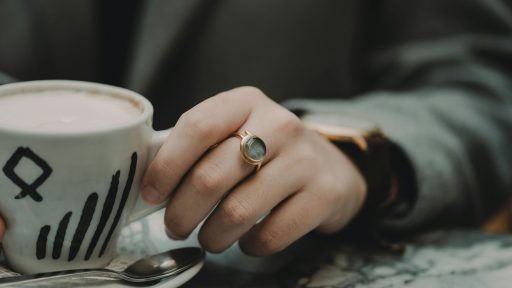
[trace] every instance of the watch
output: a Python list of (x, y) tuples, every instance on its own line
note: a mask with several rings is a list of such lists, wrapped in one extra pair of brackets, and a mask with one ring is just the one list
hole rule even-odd
[(349, 157), (360, 171), (367, 183), (367, 196), (362, 208), (354, 220), (354, 225), (367, 226), (383, 217), (402, 215), (410, 209), (415, 200), (415, 179), (411, 165), (407, 157), (400, 147), (390, 140), (374, 122), (354, 114), (342, 113), (303, 113), (301, 118), (306, 127), (316, 132), (330, 141)]

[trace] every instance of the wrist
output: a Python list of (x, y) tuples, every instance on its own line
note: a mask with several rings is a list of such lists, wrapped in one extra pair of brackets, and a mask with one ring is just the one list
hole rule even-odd
[(415, 200), (415, 185), (413, 169), (404, 152), (372, 123), (352, 116), (335, 114), (331, 115), (325, 114), (307, 114), (302, 117), (308, 127), (328, 139), (340, 149), (343, 153), (349, 157), (365, 179), (366, 187), (365, 199), (362, 207), (350, 226), (357, 226), (369, 230), (374, 230), (378, 219), (403, 215), (409, 211)]
[(361, 149), (360, 145), (357, 145), (351, 142), (333, 142), (337, 147), (347, 155), (358, 169), (362, 176), (366, 185), (366, 191), (365, 200), (359, 212), (353, 220), (358, 226), (371, 227), (377, 219), (383, 217), (384, 211), (389, 207), (393, 206), (396, 200), (399, 197), (398, 192), (397, 181), (390, 166), (390, 155), (389, 150), (391, 145), (389, 141), (381, 132), (372, 135), (367, 141), (365, 149)]

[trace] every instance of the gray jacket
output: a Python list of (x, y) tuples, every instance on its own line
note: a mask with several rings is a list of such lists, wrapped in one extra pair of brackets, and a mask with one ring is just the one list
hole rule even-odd
[[(374, 1), (352, 0), (148, 0), (140, 3), (134, 18), (130, 21), (134, 36), (121, 50), (127, 55), (117, 84), (138, 91), (150, 99), (156, 107), (155, 124), (160, 128), (172, 125), (179, 115), (200, 101), (220, 91), (243, 85), (258, 86), (270, 96), (290, 107), (320, 112), (328, 111), (357, 113), (374, 121), (403, 148), (413, 164), (418, 180), (419, 198), (412, 212), (404, 218), (381, 220), (390, 228), (405, 229), (435, 223), (475, 224), (482, 221), (508, 197), (512, 190), (512, 11), (510, 1), (490, 0), (388, 0)], [(99, 33), (106, 20), (100, 21), (100, 1), (56, 0), (48, 1), (0, 0), (0, 82), (56, 78), (101, 81), (104, 58)], [(107, 16), (113, 19), (123, 12), (123, 5)]]

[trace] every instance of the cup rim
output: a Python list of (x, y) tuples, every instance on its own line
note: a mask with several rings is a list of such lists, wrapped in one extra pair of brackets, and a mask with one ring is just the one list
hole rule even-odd
[(109, 95), (126, 99), (130, 101), (135, 101), (143, 110), (141, 114), (126, 122), (109, 125), (95, 129), (78, 131), (40, 131), (20, 128), (0, 127), (0, 133), (6, 133), (22, 135), (32, 135), (52, 137), (70, 137), (83, 136), (95, 134), (103, 134), (135, 127), (152, 119), (153, 111), (153, 106), (147, 99), (138, 93), (128, 89), (105, 84), (85, 81), (71, 80), (37, 80), (33, 81), (16, 82), (0, 85), (0, 97), (27, 92), (43, 90), (76, 90), (99, 93)]

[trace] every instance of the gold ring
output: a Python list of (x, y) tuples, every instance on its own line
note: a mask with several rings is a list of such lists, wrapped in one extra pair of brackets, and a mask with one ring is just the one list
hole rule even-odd
[(262, 139), (258, 137), (246, 130), (243, 133), (239, 132), (235, 132), (233, 135), (241, 140), (240, 145), (240, 153), (245, 162), (252, 165), (256, 166), (256, 171), (259, 171), (266, 155), (266, 147), (265, 143)]

